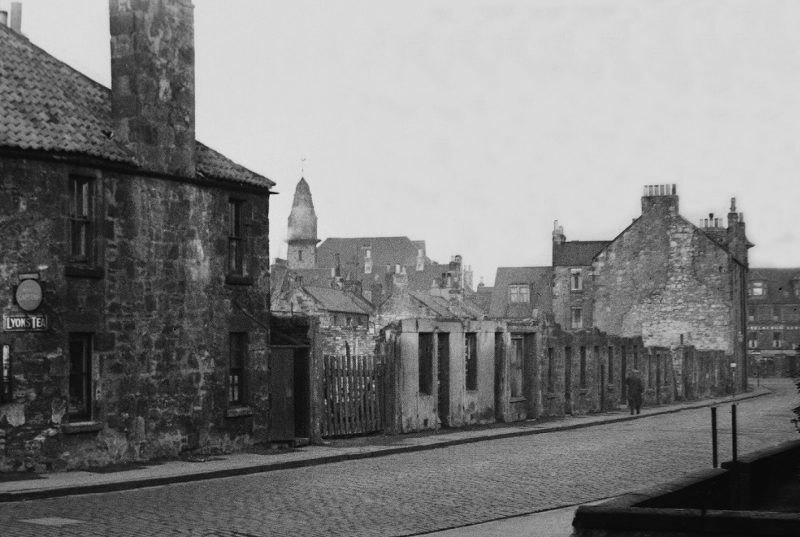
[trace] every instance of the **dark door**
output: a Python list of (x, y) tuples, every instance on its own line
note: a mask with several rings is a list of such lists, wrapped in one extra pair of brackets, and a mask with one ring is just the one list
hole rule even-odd
[(600, 363), (600, 411), (604, 413), (606, 409), (605, 396), (605, 365)]
[(661, 392), (661, 365), (662, 361), (661, 354), (657, 353), (656, 356), (656, 387), (655, 391), (656, 397), (656, 404), (660, 404)]
[(627, 403), (627, 385), (626, 381), (627, 377), (627, 360), (626, 347), (623, 345), (621, 348), (621, 374), (620, 378), (621, 384), (621, 403)]
[(295, 437), (300, 438), (310, 438), (310, 408), (311, 404), (310, 395), (310, 354), (308, 348), (298, 348), (294, 350), (294, 389)]
[(270, 356), (270, 441), (293, 441), (295, 437), (295, 413), (294, 348), (280, 348), (272, 347)]
[(504, 350), (503, 333), (497, 332), (495, 335), (495, 416), (497, 420), (503, 419), (502, 413), (503, 405), (505, 398), (502, 389), (503, 385), (502, 380), (503, 366), (504, 362), (503, 357)]
[(572, 351), (571, 347), (565, 347), (565, 379), (564, 394), (565, 414), (572, 414), (571, 394), (572, 382), (572, 377), (571, 373), (572, 367)]
[(437, 387), (438, 397), (438, 412), (442, 427), (449, 427), (450, 396), (450, 373), (449, 368), (450, 364), (449, 341), (449, 333), (439, 333), (437, 339), (438, 361)]

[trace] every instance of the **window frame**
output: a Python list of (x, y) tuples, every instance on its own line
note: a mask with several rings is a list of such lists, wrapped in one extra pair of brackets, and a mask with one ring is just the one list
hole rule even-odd
[(583, 269), (577, 268), (570, 268), (570, 291), (575, 292), (583, 292)]
[(464, 334), (465, 356), (465, 387), (467, 391), (476, 391), (478, 388), (478, 368), (477, 345), (477, 333), (473, 332), (468, 332)]
[(782, 332), (778, 331), (774, 331), (773, 334), (773, 348), (779, 348), (777, 349), (783, 348), (783, 343)]
[[(570, 325), (571, 329), (583, 329), (583, 322), (582, 307), (571, 307), (570, 310)], [(577, 313), (577, 321), (576, 318), (576, 311)]]
[[(70, 332), (68, 336), (69, 362), (67, 412), (69, 423), (92, 421), (94, 401), (93, 395), (92, 352), (93, 334), (86, 332)], [(75, 411), (73, 401), (73, 393), (82, 407)], [(73, 345), (82, 347), (78, 353), (74, 353)], [(75, 367), (77, 363), (81, 364), (79, 368)]]
[(748, 336), (748, 348), (758, 348), (758, 340), (759, 332), (750, 332)]
[[(78, 174), (69, 174), (68, 179), (68, 208), (69, 258), (71, 263), (92, 266), (96, 263), (96, 252), (97, 248), (95, 235), (96, 187), (96, 178)], [(76, 242), (78, 234), (83, 237), (82, 245)], [(81, 230), (80, 234), (76, 233), (77, 228)]]
[(5, 404), (13, 402), (13, 373), (11, 361), (11, 345), (4, 343), (0, 347), (0, 404)]
[(229, 407), (242, 407), (247, 406), (247, 399), (248, 391), (246, 375), (249, 346), (248, 332), (229, 332), (228, 378), (227, 387), (227, 399)]
[(748, 289), (748, 295), (755, 298), (759, 298), (766, 297), (767, 293), (767, 287), (766, 282), (759, 280), (755, 280), (750, 282)]
[(530, 284), (516, 283), (514, 284), (509, 284), (509, 303), (525, 304), (530, 302)]
[(228, 258), (227, 273), (232, 276), (247, 277), (247, 235), (244, 217), (244, 213), (246, 205), (246, 200), (235, 198), (228, 198)]
[(523, 334), (512, 334), (511, 339), (511, 352), (509, 358), (509, 389), (510, 397), (515, 399), (524, 397), (524, 371), (525, 349), (525, 338)]

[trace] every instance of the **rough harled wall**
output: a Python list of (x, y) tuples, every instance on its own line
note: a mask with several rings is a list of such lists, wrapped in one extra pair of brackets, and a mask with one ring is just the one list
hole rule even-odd
[[(446, 335), (449, 342), (449, 426), (458, 427), (473, 424), (490, 423), (495, 420), (494, 377), (495, 333), (501, 323), (486, 321), (439, 321), (428, 319), (405, 319), (386, 329), (391, 333), (382, 344), (391, 347), (397, 342), (393, 355), (396, 361), (397, 403), (401, 433), (440, 428), (442, 424), (439, 406), (439, 389), (436, 381), (439, 362), (443, 357), (439, 355), (436, 343), (439, 334)], [(434, 333), (433, 380), (431, 394), (424, 394), (419, 391), (419, 333)], [(478, 356), (478, 390), (466, 390), (465, 333), (476, 333)], [(388, 405), (393, 406), (393, 402), (389, 400)]]
[[(245, 222), (249, 255), (245, 262), (252, 279), (252, 285), (226, 285), (228, 241), (217, 223), (226, 221), (230, 193), (216, 189), (202, 189), (186, 184), (128, 177), (109, 183), (108, 212), (107, 257), (106, 289), (107, 327), (116, 344), (105, 369), (103, 393), (107, 396), (106, 419), (109, 427), (130, 431), (132, 448), (145, 457), (176, 454), (180, 448), (206, 448), (227, 450), (267, 438), (268, 417), (267, 390), (269, 259), (268, 244), (268, 197), (236, 193), (237, 198), (246, 198)], [(253, 413), (253, 417), (226, 418), (229, 357), (229, 333), (246, 331), (248, 340), (246, 398)]]
[(612, 334), (630, 337), (641, 335), (645, 345), (669, 347), (685, 343), (701, 349), (714, 349), (734, 353), (733, 311), (731, 299), (733, 262), (727, 253), (678, 214), (677, 196), (655, 196), (643, 199), (643, 215), (597, 256), (594, 266), (594, 325), (601, 330)]
[[(237, 197), (247, 199), (252, 210), (248, 221), (251, 285), (225, 285), (228, 239), (218, 225), (228, 217), (228, 191), (157, 179), (109, 174), (98, 170), (8, 158), (0, 162), (0, 205), (4, 232), (0, 237), (0, 306), (3, 314), (21, 312), (10, 296), (18, 274), (40, 269), (45, 301), (37, 312), (47, 314), (51, 328), (44, 332), (0, 332), (0, 344), (10, 345), (13, 399), (0, 405), (0, 426), (6, 443), (0, 451), (0, 470), (53, 470), (101, 465), (122, 460), (176, 455), (181, 449), (229, 450), (267, 437), (267, 368), (268, 270), (268, 197), (238, 193)], [(95, 205), (92, 229), (97, 247), (96, 262), (85, 265), (76, 264), (69, 258), (68, 187), (70, 173), (94, 179)], [(91, 419), (68, 423), (69, 364), (69, 334), (77, 332), (92, 334)], [(242, 417), (227, 416), (227, 388), (229, 364), (229, 332), (249, 333), (247, 410)]]
[(191, 177), (195, 177), (195, 118), (193, 8), (191, 0), (154, 0), (148, 1), (110, 0), (111, 65), (112, 83), (112, 109), (115, 139), (133, 149), (139, 162), (151, 170)]

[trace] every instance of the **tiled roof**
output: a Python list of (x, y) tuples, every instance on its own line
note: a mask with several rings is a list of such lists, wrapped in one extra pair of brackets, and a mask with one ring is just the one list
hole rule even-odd
[[(386, 265), (401, 265), (412, 268), (416, 266), (417, 252), (420, 241), (413, 241), (406, 237), (361, 237), (357, 238), (329, 238), (323, 241), (317, 248), (317, 266), (330, 268), (335, 266), (338, 253), (343, 276), (349, 276), (355, 279), (364, 280), (376, 280), (382, 283), (384, 277)], [(368, 246), (370, 250), (373, 266), (372, 273), (365, 276), (363, 262), (364, 250)], [(430, 263), (429, 259), (425, 258), (426, 265)]]
[(284, 265), (273, 265), (271, 275), (271, 289), (273, 294), (281, 293), (289, 288), (290, 280), (300, 278), (299, 285), (320, 288), (330, 288), (332, 279), (330, 269), (325, 268), (317, 269), (289, 269)]
[(478, 288), (478, 291), (465, 297), (465, 300), (486, 314), (489, 314), (492, 297), (493, 287), (482, 286)]
[(456, 300), (451, 302), (446, 298), (422, 292), (411, 291), (410, 295), (440, 317), (445, 318), (478, 319), (483, 318), (485, 314), (477, 308), (468, 303)]
[[(494, 318), (520, 319), (532, 317), (535, 309), (542, 311), (551, 311), (552, 306), (551, 283), (552, 267), (500, 267), (497, 271), (489, 311), (489, 317)], [(529, 295), (530, 301), (526, 303), (509, 303), (509, 288), (510, 284), (527, 284), (529, 288)]]
[[(137, 163), (134, 154), (112, 138), (111, 91), (80, 73), (33, 44), (26, 38), (4, 25), (0, 25), (0, 131), (0, 147), (86, 155), (147, 169), (146, 163)], [(267, 187), (274, 185), (272, 181), (233, 162), (217, 152), (196, 141), (197, 172), (201, 176)]]
[(749, 305), (760, 304), (795, 304), (800, 303), (800, 298), (794, 294), (793, 280), (797, 282), (795, 285), (800, 285), (800, 268), (751, 268), (748, 272), (748, 284), (752, 282), (759, 281), (766, 284), (766, 296), (762, 298), (749, 296), (748, 301)]
[(607, 245), (613, 241), (569, 241), (559, 245), (554, 245), (553, 250), (553, 266), (588, 266), (592, 264), (592, 259)]
[(441, 280), (443, 273), (450, 272), (449, 264), (428, 263), (424, 267), (422, 271), (416, 271), (414, 266), (408, 271), (409, 289), (416, 291), (427, 291), (432, 287), (432, 283), (437, 280)]
[(448, 308), (448, 301), (441, 297), (430, 295), (425, 293), (412, 291), (409, 294), (414, 298), (436, 314), (441, 317), (449, 318), (454, 316)]
[(362, 303), (356, 300), (349, 294), (339, 289), (335, 289), (316, 287), (308, 287), (304, 286), (303, 290), (313, 297), (323, 308), (329, 311), (362, 314), (370, 314), (371, 310)]

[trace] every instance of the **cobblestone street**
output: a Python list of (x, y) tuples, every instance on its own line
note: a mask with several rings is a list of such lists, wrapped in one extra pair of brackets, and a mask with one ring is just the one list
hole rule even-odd
[[(710, 431), (710, 410), (703, 408), (602, 426), (483, 442), (421, 452), (124, 492), (77, 496), (46, 500), (0, 504), (0, 532), (3, 536), (88, 535), (201, 535), (246, 536), (411, 535), (591, 501), (669, 480), (688, 472), (711, 466)], [(739, 402), (739, 451), (743, 453), (798, 437), (789, 421), (797, 396), (788, 380), (774, 381), (768, 384), (777, 394)], [(721, 461), (730, 457), (730, 405), (721, 405), (719, 412)], [(81, 522), (60, 526), (47, 526), (23, 521), (55, 516)]]

